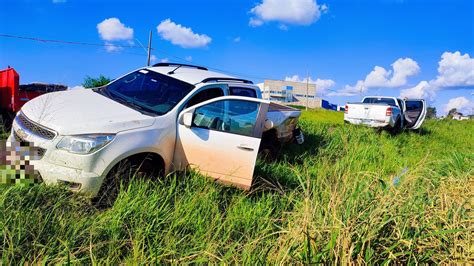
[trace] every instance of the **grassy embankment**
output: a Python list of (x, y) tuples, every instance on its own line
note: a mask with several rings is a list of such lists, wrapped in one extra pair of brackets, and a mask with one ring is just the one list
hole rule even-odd
[(63, 263), (172, 262), (176, 263), (205, 262), (247, 263), (254, 262), (282, 263), (335, 262), (342, 265), (351, 262), (378, 264), (384, 262), (418, 263), (423, 262), (474, 261), (473, 233), (474, 121), (427, 121), (419, 132), (404, 132), (396, 136), (366, 128), (342, 125), (342, 113), (323, 111), (304, 112), (301, 123), (306, 135), (306, 144), (289, 147), (275, 163), (267, 164), (259, 161), (255, 173), (259, 180), (251, 193), (218, 185), (195, 173), (171, 175), (157, 182), (138, 181), (123, 189), (114, 207), (104, 211), (94, 209), (81, 197), (61, 189), (40, 185), (32, 187), (0, 187), (0, 256), (4, 264), (23, 262), (40, 263)]

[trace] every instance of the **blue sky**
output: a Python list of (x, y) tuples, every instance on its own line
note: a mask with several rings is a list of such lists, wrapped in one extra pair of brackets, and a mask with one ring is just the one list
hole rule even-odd
[(364, 95), (388, 95), (426, 98), (442, 115), (446, 108), (457, 107), (467, 114), (473, 111), (474, 73), (474, 1), (449, 0), (441, 1), (387, 0), (374, 1), (296, 0), (158, 1), (130, 0), (110, 1), (70, 0), (0, 0), (0, 34), (89, 43), (115, 45), (107, 47), (40, 42), (0, 37), (0, 69), (10, 65), (19, 71), (22, 83), (37, 81), (62, 83), (73, 87), (81, 84), (85, 76), (105, 75), (114, 78), (146, 64), (146, 55), (142, 48), (125, 48), (116, 46), (139, 46), (139, 41), (146, 46), (149, 30), (153, 31), (154, 61), (190, 61), (258, 82), (265, 78), (303, 80), (309, 74), (312, 82), (316, 82), (323, 97), (337, 104), (358, 100)]

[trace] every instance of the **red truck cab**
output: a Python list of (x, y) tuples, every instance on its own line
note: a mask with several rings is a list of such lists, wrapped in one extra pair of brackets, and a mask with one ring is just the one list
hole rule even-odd
[(9, 68), (0, 71), (0, 114), (2, 118), (2, 122), (8, 129), (14, 116), (26, 102), (43, 94), (50, 92), (66, 90), (68, 86), (54, 84), (32, 83), (31, 84), (19, 85), (19, 75), (13, 68), (7, 67)]

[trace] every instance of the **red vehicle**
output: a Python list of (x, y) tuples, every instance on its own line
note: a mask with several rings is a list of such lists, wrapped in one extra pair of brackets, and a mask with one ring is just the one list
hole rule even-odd
[(0, 71), (0, 114), (2, 119), (1, 123), (8, 129), (10, 127), (12, 120), (16, 114), (26, 102), (43, 94), (50, 92), (67, 90), (67, 86), (54, 84), (32, 83), (31, 84), (19, 85), (19, 74), (14, 69), (9, 67), (9, 68)]

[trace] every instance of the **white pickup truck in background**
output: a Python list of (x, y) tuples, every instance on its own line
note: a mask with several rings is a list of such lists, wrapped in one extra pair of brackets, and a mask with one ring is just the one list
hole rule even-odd
[(348, 123), (359, 125), (359, 124), (378, 128), (386, 128), (393, 132), (398, 132), (404, 129), (418, 129), (423, 122), (426, 116), (427, 109), (425, 101), (420, 99), (400, 99), (395, 97), (375, 96), (368, 96), (363, 99), (361, 103), (347, 103), (345, 107), (344, 121)]

